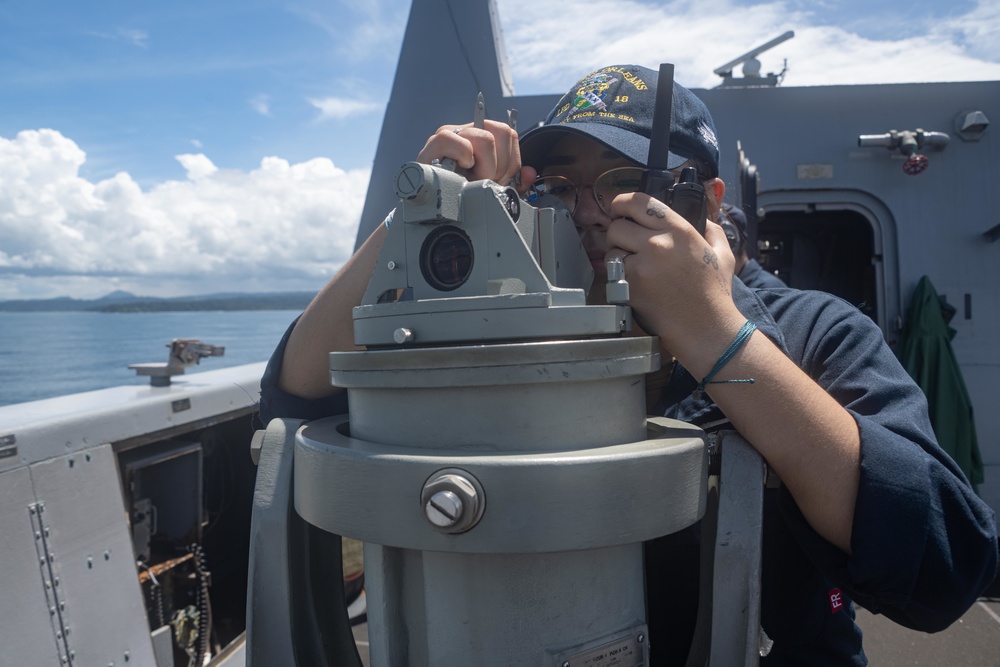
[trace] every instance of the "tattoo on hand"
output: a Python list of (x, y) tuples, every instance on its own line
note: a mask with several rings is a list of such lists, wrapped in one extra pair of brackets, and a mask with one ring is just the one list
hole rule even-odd
[(717, 257), (713, 251), (707, 248), (704, 253), (703, 260), (706, 265), (711, 265), (715, 270), (719, 270), (719, 266)]
[(651, 204), (650, 204), (646, 211), (647, 215), (655, 217), (662, 219), (666, 217), (666, 214), (664, 210)]

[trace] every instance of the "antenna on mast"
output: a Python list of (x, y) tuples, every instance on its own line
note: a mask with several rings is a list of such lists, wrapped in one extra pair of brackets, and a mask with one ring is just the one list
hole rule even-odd
[[(721, 76), (723, 80), (719, 87), (773, 87), (777, 86), (784, 74), (787, 66), (778, 74), (770, 73), (766, 76), (760, 76), (761, 64), (756, 56), (794, 37), (794, 31), (788, 31), (778, 37), (746, 53), (714, 70), (715, 74)], [(733, 69), (743, 63), (743, 77), (733, 78)]]

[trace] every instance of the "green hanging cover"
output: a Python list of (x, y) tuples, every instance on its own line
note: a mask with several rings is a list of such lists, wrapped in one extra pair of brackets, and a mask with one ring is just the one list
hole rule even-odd
[(950, 342), (956, 332), (948, 324), (944, 314), (942, 301), (928, 277), (924, 275), (919, 282), (913, 294), (907, 316), (907, 325), (897, 353), (902, 364), (927, 397), (931, 422), (940, 445), (956, 461), (974, 487), (984, 481), (982, 460), (978, 446), (972, 404)]

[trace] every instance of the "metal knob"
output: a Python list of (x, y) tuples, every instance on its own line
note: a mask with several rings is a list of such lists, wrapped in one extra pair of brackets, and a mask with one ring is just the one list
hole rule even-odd
[(410, 162), (403, 166), (397, 176), (395, 187), (396, 194), (401, 198), (406, 199), (412, 199), (420, 193), (425, 183), (425, 174), (422, 166), (414, 162)]
[(629, 285), (624, 276), (624, 263), (623, 258), (614, 257), (606, 262), (608, 280), (606, 291), (606, 299), (609, 304), (615, 304), (624, 305), (628, 303), (629, 299)]

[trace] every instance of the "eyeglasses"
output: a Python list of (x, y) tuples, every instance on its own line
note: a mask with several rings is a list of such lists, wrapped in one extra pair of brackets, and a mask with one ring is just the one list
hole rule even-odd
[[(638, 192), (642, 187), (648, 169), (637, 167), (619, 167), (607, 171), (598, 176), (590, 186), (578, 186), (566, 176), (551, 175), (538, 177), (530, 186), (527, 201), (533, 203), (545, 195), (555, 196), (566, 206), (572, 216), (575, 212), (582, 190), (588, 187), (592, 189), (596, 203), (605, 214), (610, 216), (610, 206), (615, 197), (621, 194)], [(676, 184), (680, 176), (680, 171), (672, 172)]]

